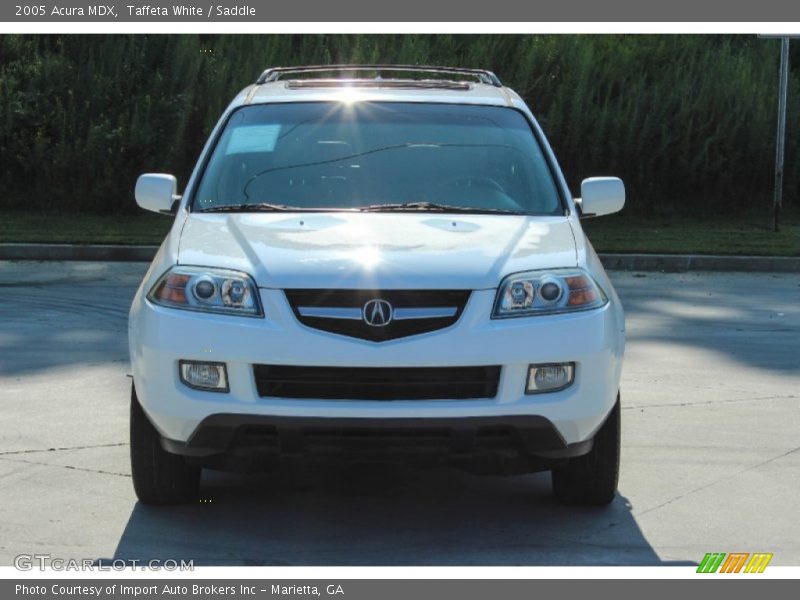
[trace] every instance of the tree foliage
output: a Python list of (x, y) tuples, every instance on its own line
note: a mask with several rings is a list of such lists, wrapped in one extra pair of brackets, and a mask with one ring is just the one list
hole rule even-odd
[[(230, 99), (267, 66), (320, 63), (375, 62), (471, 66), (491, 69), (526, 99), (550, 138), (575, 194), (582, 177), (613, 173), (626, 179), (630, 211), (657, 213), (716, 212), (767, 205), (771, 200), (777, 96), (778, 42), (750, 36), (659, 35), (264, 35), (0, 35), (0, 208), (99, 213), (134, 211), (132, 189), (138, 173), (149, 171), (174, 172), (183, 185), (213, 125)], [(800, 171), (796, 162), (798, 78), (791, 73), (786, 175), (787, 202), (797, 193)]]

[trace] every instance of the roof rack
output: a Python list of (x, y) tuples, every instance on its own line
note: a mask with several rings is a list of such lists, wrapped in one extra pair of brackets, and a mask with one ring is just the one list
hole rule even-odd
[(351, 87), (376, 89), (383, 88), (389, 89), (430, 90), (442, 90), (467, 91), (471, 88), (469, 82), (463, 81), (450, 81), (423, 79), (381, 79), (321, 78), (319, 79), (300, 79), (288, 81), (285, 86), (289, 89), (317, 89)]
[(446, 75), (456, 75), (472, 77), (478, 82), (498, 87), (503, 85), (499, 78), (492, 72), (487, 70), (452, 67), (409, 65), (363, 64), (346, 65), (342, 64), (323, 65), (288, 67), (276, 67), (265, 70), (256, 81), (258, 85), (281, 80), (285, 75), (296, 74), (331, 73), (335, 72), (346, 73), (353, 73), (361, 71), (376, 71), (378, 80), (384, 78), (384, 73), (424, 73)]

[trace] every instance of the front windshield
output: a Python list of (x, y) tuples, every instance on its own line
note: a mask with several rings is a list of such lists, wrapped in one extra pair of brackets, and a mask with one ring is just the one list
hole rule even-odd
[(369, 102), (314, 102), (246, 106), (233, 113), (210, 158), (195, 197), (194, 210), (256, 209), (311, 210), (389, 210), (462, 209), (477, 212), (501, 212), (541, 215), (563, 214), (556, 186), (541, 149), (525, 117), (513, 108), (446, 104)]

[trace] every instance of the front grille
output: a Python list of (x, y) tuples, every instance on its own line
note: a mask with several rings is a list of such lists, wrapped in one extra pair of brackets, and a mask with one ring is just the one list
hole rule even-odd
[[(378, 342), (430, 332), (450, 326), (458, 321), (470, 296), (470, 291), (454, 290), (340, 290), (294, 289), (285, 291), (287, 299), (297, 319), (306, 326), (337, 334)], [(368, 324), (364, 319), (364, 308), (371, 300), (380, 300), (390, 303), (393, 318), (387, 324), (378, 326)]]
[(438, 400), (492, 398), (496, 396), (500, 374), (500, 366), (456, 367), (370, 368), (315, 367), (271, 365), (254, 365), (254, 372), (259, 396), (305, 399), (335, 399), (392, 401), (390, 400)]

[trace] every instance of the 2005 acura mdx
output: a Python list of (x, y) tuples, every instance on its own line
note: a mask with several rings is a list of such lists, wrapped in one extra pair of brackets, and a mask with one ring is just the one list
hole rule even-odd
[(360, 65), (269, 69), (234, 98), (211, 135), (181, 197), (172, 175), (144, 174), (136, 182), (136, 199), (141, 208), (175, 215), (174, 223), (138, 289), (130, 311), (129, 340), (133, 379), (130, 432), (133, 484), (141, 502), (156, 504), (188, 502), (198, 497), (201, 468), (248, 470), (267, 468), (290, 456), (409, 461), (418, 465), (456, 465), (477, 473), (521, 474), (550, 469), (556, 498), (572, 504), (608, 504), (616, 494), (620, 432), (619, 385), (625, 337), (622, 305), (581, 227), (580, 218), (619, 211), (626, 194), (619, 178), (586, 178), (574, 200), (541, 129), (522, 99), (488, 71), (435, 67)]

